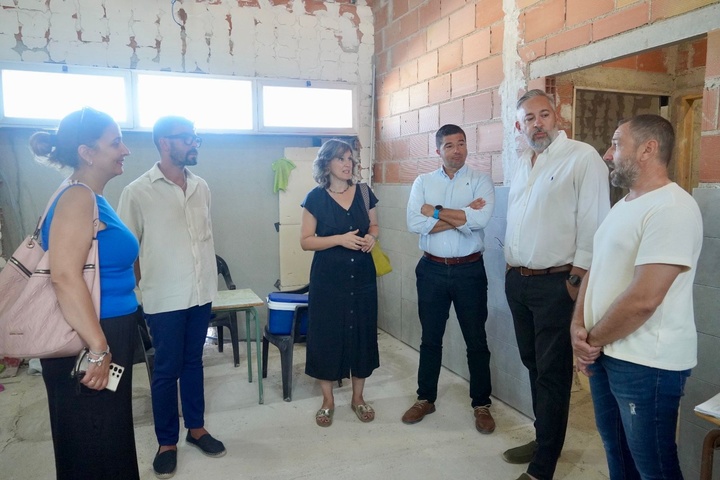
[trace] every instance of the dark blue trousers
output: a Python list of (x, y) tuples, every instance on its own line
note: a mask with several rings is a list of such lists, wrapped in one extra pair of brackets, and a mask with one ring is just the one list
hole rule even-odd
[(573, 371), (573, 356), (570, 335), (570, 326), (574, 304), (566, 288), (567, 272), (537, 276), (523, 276), (515, 269), (507, 271), (505, 287), (507, 299), (513, 318), (516, 338), (521, 359), (524, 365), (528, 369), (535, 420), (536, 439), (538, 448), (527, 470), (529, 474), (541, 480), (549, 480), (553, 478), (556, 465), (564, 444), (567, 426)]
[(416, 267), (419, 316), (422, 328), (422, 335), (418, 376), (418, 399), (434, 403), (437, 397), (437, 387), (442, 361), (442, 344), (451, 304), (453, 304), (465, 342), (470, 379), (470, 393), (472, 407), (491, 405), (491, 378), (489, 365), (490, 357), (485, 329), (488, 312), (487, 305), (487, 279), (482, 257), (476, 262), (458, 265), (445, 265), (422, 257)]
[(201, 306), (197, 306), (187, 309), (146, 315), (147, 321), (155, 350), (155, 360), (151, 387), (153, 414), (156, 434), (160, 446), (177, 445), (179, 438), (178, 381), (180, 389), (180, 397), (185, 427), (189, 429), (204, 427), (204, 385), (202, 355), (211, 313), (211, 303)]

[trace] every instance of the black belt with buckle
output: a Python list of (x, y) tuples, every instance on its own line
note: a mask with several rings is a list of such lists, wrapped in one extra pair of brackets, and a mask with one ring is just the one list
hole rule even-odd
[(515, 270), (519, 272), (521, 276), (533, 276), (546, 275), (550, 274), (568, 272), (572, 270), (572, 264), (567, 264), (565, 265), (552, 267), (544, 269), (531, 269), (526, 267), (518, 266), (513, 266), (507, 265), (507, 270)]

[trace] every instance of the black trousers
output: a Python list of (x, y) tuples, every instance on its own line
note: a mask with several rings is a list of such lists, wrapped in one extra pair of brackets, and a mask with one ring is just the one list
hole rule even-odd
[(46, 386), (55, 458), (57, 480), (93, 480), (104, 479), (130, 480), (139, 479), (134, 433), (131, 396), (133, 357), (135, 343), (138, 339), (137, 318), (139, 312), (124, 316), (102, 319), (100, 323), (111, 349), (113, 362), (126, 368), (115, 393), (109, 390), (96, 391), (86, 388), (70, 377), (76, 357), (45, 359), (41, 360), (43, 377)]
[(538, 276), (523, 277), (514, 269), (506, 273), (505, 291), (513, 318), (516, 337), (521, 359), (529, 374), (538, 448), (527, 470), (529, 474), (541, 480), (549, 480), (553, 478), (556, 465), (564, 444), (567, 426), (573, 370), (573, 358), (570, 334), (570, 327), (574, 304), (566, 289), (567, 272)]
[(485, 327), (488, 314), (487, 303), (487, 279), (482, 257), (478, 262), (456, 265), (445, 265), (422, 257), (416, 267), (419, 318), (422, 326), (422, 334), (418, 375), (418, 399), (434, 403), (437, 397), (437, 387), (442, 361), (442, 343), (451, 304), (453, 304), (467, 348), (466, 352), (470, 379), (470, 394), (472, 407), (491, 405), (491, 396), (490, 352), (488, 348)]

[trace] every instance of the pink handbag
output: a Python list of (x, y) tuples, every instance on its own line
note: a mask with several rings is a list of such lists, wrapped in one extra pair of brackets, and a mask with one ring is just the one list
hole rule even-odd
[[(0, 357), (5, 356), (17, 358), (51, 358), (73, 356), (77, 355), (85, 345), (80, 337), (65, 320), (59, 305), (51, 280), (48, 253), (41, 246), (39, 240), (43, 223), (50, 207), (58, 196), (73, 184), (87, 186), (78, 182), (65, 181), (51, 197), (34, 233), (26, 238), (18, 248), (0, 273)], [(91, 247), (83, 271), (83, 276), (91, 294), (96, 313), (99, 319), (100, 293), (97, 235), (99, 223), (98, 207), (96, 201), (94, 216), (94, 234)]]

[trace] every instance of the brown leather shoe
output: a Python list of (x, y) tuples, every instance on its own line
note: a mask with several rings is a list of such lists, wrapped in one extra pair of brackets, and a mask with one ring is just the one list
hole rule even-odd
[(402, 422), (406, 424), (414, 424), (422, 421), (424, 417), (428, 414), (435, 412), (435, 408), (434, 403), (430, 403), (426, 400), (418, 400), (405, 413), (402, 418)]
[(475, 424), (476, 428), (480, 433), (485, 434), (490, 434), (494, 431), (496, 426), (493, 418), (489, 410), (490, 404), (485, 406), (480, 406), (474, 407)]

